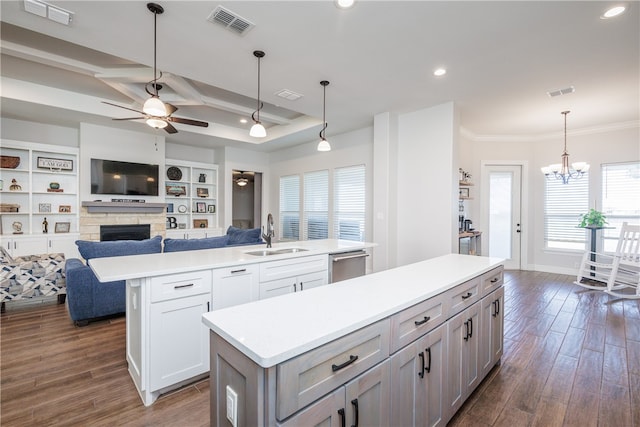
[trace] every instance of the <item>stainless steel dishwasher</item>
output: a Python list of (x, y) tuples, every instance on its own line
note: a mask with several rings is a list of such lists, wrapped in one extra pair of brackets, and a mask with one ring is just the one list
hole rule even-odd
[(370, 255), (363, 250), (330, 254), (329, 255), (329, 283), (333, 283), (352, 278), (364, 275), (366, 271), (366, 257)]

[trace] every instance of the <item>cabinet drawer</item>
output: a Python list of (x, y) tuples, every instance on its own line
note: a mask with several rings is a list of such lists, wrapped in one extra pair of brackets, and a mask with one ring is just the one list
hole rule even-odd
[(487, 295), (499, 287), (503, 285), (504, 281), (504, 271), (502, 265), (486, 273), (481, 276), (481, 288), (483, 297)]
[(151, 303), (207, 293), (210, 293), (212, 288), (212, 278), (210, 270), (155, 277), (151, 279)]
[(480, 296), (480, 277), (476, 277), (453, 288), (446, 292), (445, 295), (448, 295), (448, 303), (450, 308), (449, 317), (451, 317), (455, 315), (479, 300)]
[(281, 279), (289, 277), (294, 277), (303, 274), (320, 271), (328, 271), (328, 255), (316, 255), (314, 256), (309, 256), (292, 259), (278, 261), (266, 262), (260, 264), (260, 282), (264, 282)]
[(390, 352), (393, 353), (414, 341), (426, 333), (443, 323), (449, 312), (447, 307), (448, 297), (446, 293), (435, 296), (400, 312), (391, 317), (391, 335)]
[(389, 319), (387, 318), (280, 364), (277, 367), (276, 396), (276, 415), (278, 420), (282, 420), (380, 362), (388, 356), (389, 342)]

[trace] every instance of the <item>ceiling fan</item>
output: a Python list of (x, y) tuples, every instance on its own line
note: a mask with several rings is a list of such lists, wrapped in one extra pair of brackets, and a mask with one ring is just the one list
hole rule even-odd
[(154, 15), (154, 78), (145, 86), (145, 90), (151, 97), (145, 101), (142, 111), (137, 110), (104, 101), (101, 101), (106, 104), (125, 109), (141, 114), (141, 117), (121, 118), (117, 118), (112, 120), (137, 120), (144, 119), (148, 125), (157, 129), (164, 129), (167, 133), (173, 134), (178, 132), (170, 122), (203, 127), (208, 127), (208, 123), (201, 121), (177, 117), (172, 117), (172, 114), (179, 109), (173, 105), (160, 100), (158, 92), (163, 86), (157, 82), (163, 73), (158, 76), (156, 69), (157, 43), (157, 15), (164, 13), (163, 7), (155, 3), (147, 3), (147, 7)]

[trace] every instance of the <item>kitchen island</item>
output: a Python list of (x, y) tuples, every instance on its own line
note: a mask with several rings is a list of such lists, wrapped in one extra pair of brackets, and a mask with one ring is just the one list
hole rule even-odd
[(502, 259), (452, 254), (338, 283), (299, 294), (292, 294), (207, 313), (202, 320), (210, 329), (211, 425), (317, 425), (327, 422), (331, 425), (389, 425), (445, 425), (473, 390), (501, 357), (504, 296)]
[(209, 370), (209, 343), (208, 328), (202, 324), (202, 315), (208, 312), (286, 293), (303, 293), (328, 283), (328, 255), (370, 248), (375, 244), (328, 239), (310, 241), (274, 243), (273, 248), (268, 249), (263, 245), (240, 246), (202, 250), (91, 259), (89, 264), (99, 280), (103, 282), (126, 280), (126, 355), (129, 372), (145, 405), (151, 405), (161, 394), (208, 375)]

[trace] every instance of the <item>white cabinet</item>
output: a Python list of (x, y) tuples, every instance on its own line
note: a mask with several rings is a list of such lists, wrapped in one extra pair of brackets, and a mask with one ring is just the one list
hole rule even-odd
[(294, 292), (304, 291), (312, 288), (328, 284), (328, 255), (316, 255), (314, 256), (302, 257), (288, 260), (260, 263), (260, 283), (259, 298), (263, 299)]
[(66, 258), (79, 258), (79, 253), (75, 241), (79, 238), (79, 234), (75, 233), (69, 234), (65, 234), (46, 236), (23, 235), (11, 237), (4, 236), (0, 238), (1, 243), (3, 248), (7, 250), (10, 255), (15, 256), (36, 255), (50, 253), (64, 253)]
[(450, 416), (454, 414), (479, 383), (480, 379), (480, 365), (479, 360), (481, 327), (480, 323), (480, 304), (476, 303), (452, 318), (447, 322), (448, 346), (448, 368), (447, 380), (448, 412)]
[(0, 214), (0, 234), (11, 236), (14, 231), (14, 224), (20, 224), (22, 233), (29, 235), (43, 236), (43, 220), (46, 219), (48, 223), (49, 233), (54, 233), (56, 229), (77, 232), (79, 223), (78, 149), (73, 147), (56, 146), (19, 141), (1, 140), (0, 154), (6, 161), (0, 169), (0, 197), (1, 201)]
[(128, 280), (126, 285), (127, 299), (127, 344), (126, 348), (129, 371), (145, 405), (150, 406), (161, 393), (197, 376), (206, 374), (209, 368), (209, 351), (208, 328), (202, 324), (202, 315), (211, 309), (211, 300), (212, 278), (211, 269), (142, 279)]
[(413, 343), (407, 346), (391, 357), (391, 388), (393, 392), (391, 396), (391, 418), (396, 426), (443, 426), (447, 423), (446, 411), (445, 388), (447, 373), (446, 341), (447, 337), (445, 325), (441, 325)]
[(481, 333), (480, 364), (482, 372), (482, 376), (485, 376), (501, 358), (503, 353), (503, 339), (504, 317), (503, 313), (504, 303), (504, 288), (500, 287), (481, 300), (481, 318), (482, 331)]
[(389, 361), (387, 360), (366, 372), (330, 394), (279, 425), (284, 426), (309, 426), (344, 425), (357, 426), (361, 425), (368, 426), (384, 426), (391, 425), (390, 421), (389, 400), (390, 396), (389, 375)]
[(165, 166), (165, 201), (167, 205), (167, 233), (181, 233), (186, 237), (170, 237), (174, 238), (192, 238), (205, 237), (206, 233), (218, 229), (218, 166), (211, 164), (167, 159)]
[(183, 229), (175, 229), (173, 230), (166, 230), (166, 237), (174, 239), (188, 239), (205, 238), (212, 237), (221, 236), (223, 233), (221, 229), (207, 229), (206, 231), (197, 229), (181, 230)]
[(216, 310), (257, 300), (259, 299), (259, 267), (254, 264), (226, 268), (214, 269), (212, 278), (213, 288), (213, 304), (212, 309)]

